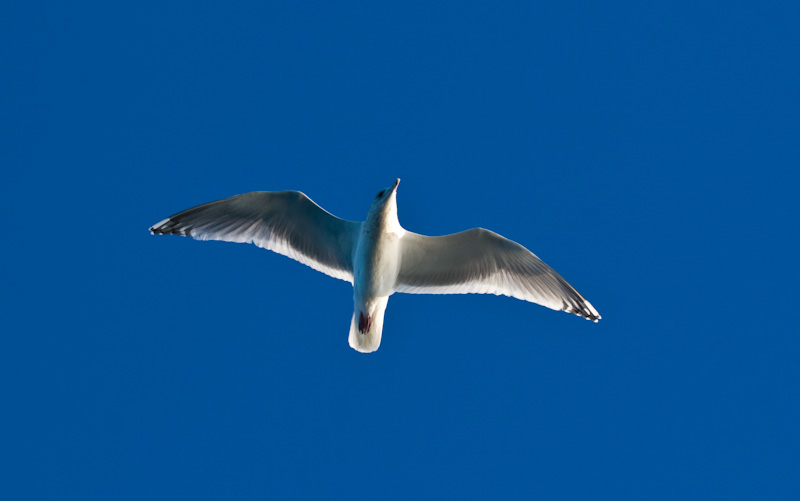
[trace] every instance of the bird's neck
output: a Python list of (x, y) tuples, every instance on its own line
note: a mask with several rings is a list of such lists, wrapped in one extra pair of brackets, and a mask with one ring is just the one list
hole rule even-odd
[(400, 237), (406, 232), (400, 224), (398, 219), (396, 205), (387, 205), (379, 211), (371, 212), (368, 216), (363, 228), (370, 233), (393, 233)]

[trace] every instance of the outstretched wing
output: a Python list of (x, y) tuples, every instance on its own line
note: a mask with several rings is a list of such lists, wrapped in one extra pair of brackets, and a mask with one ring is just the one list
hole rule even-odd
[(402, 257), (401, 266), (395, 289), (399, 292), (411, 293), (448, 294), (484, 293), (509, 296), (539, 304), (555, 310), (567, 311), (596, 322), (601, 316), (590, 303), (556, 272), (526, 248), (489, 230), (476, 228), (447, 236), (431, 237), (408, 232), (401, 239)]
[(198, 240), (218, 240), (241, 243), (253, 243), (261, 247), (289, 257), (333, 277), (353, 283), (353, 254), (360, 230), (361, 223), (340, 219), (327, 212), (298, 190), (273, 192), (251, 192), (204, 204), (178, 213), (154, 225), (150, 230), (153, 234), (173, 234), (193, 237)]

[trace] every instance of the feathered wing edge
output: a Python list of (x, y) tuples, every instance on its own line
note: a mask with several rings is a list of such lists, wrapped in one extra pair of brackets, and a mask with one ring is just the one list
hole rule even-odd
[(476, 228), (459, 233), (437, 237), (431, 237), (408, 232), (401, 238), (402, 262), (395, 290), (399, 292), (423, 294), (455, 294), (482, 293), (508, 296), (536, 303), (555, 310), (566, 311), (596, 322), (601, 318), (596, 309), (562, 277), (534, 254), (519, 244), (486, 229)]
[(197, 206), (178, 213), (152, 226), (149, 230), (154, 234), (173, 234), (191, 237), (198, 240), (217, 240), (241, 243), (250, 243), (286, 256), (332, 277), (353, 283), (353, 255), (361, 223), (340, 219), (324, 210), (304, 194), (296, 191), (276, 192), (251, 192)]

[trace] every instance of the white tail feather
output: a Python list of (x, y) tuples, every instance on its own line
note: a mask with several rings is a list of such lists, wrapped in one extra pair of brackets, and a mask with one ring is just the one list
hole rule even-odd
[[(388, 302), (388, 297), (380, 297), (374, 299), (369, 307), (359, 307), (357, 302), (351, 322), (349, 337), (349, 345), (354, 349), (363, 353), (370, 353), (376, 351), (379, 347), (381, 341), (385, 310)], [(361, 319), (362, 314), (369, 319), (365, 326)]]

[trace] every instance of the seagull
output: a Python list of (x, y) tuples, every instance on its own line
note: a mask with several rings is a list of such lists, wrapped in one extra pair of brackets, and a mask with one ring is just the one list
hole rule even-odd
[(601, 318), (596, 309), (561, 276), (525, 247), (487, 229), (476, 228), (444, 236), (426, 236), (405, 230), (399, 223), (397, 209), (398, 178), (392, 186), (377, 192), (364, 222), (343, 220), (326, 211), (300, 191), (249, 192), (190, 208), (161, 221), (150, 228), (150, 233), (189, 236), (198, 240), (216, 240), (241, 243), (251, 243), (298, 261), (332, 277), (350, 282), (353, 286), (354, 309), (349, 332), (349, 345), (360, 353), (376, 352), (381, 342), (385, 311), (389, 297), (396, 292), (419, 294), (463, 294), (472, 293), (504, 295), (535, 303), (554, 310), (566, 311), (596, 322)]

